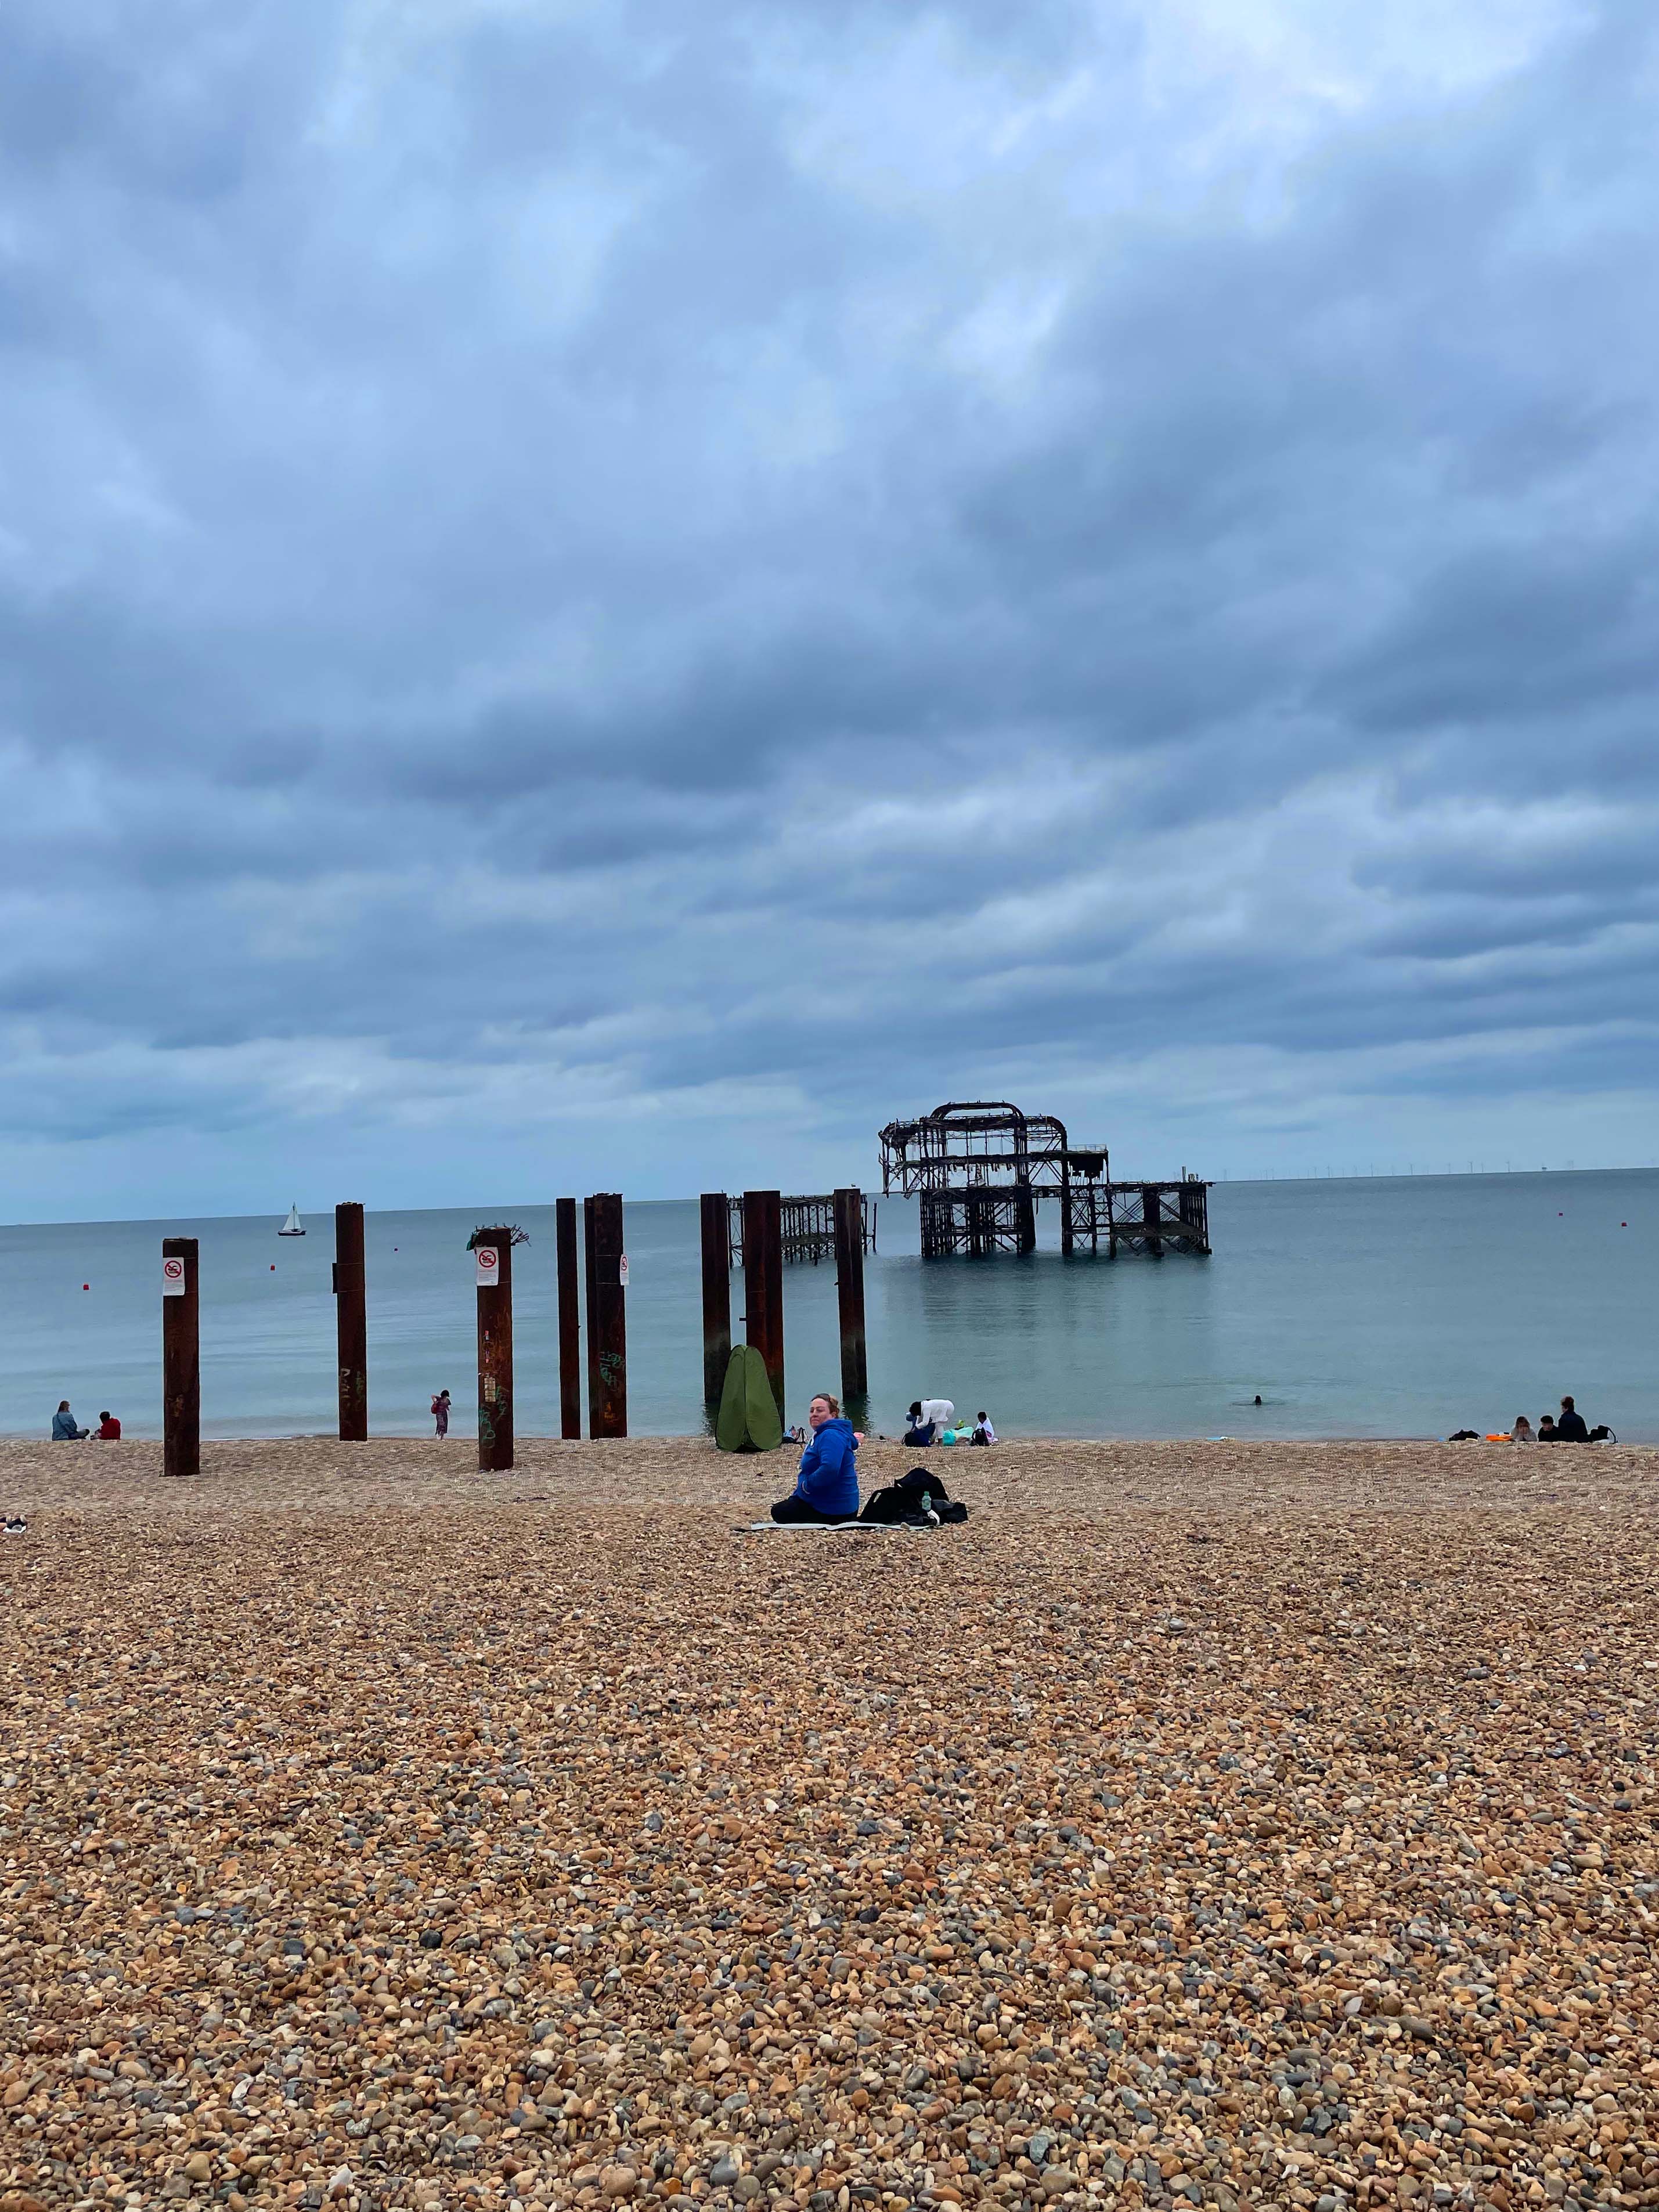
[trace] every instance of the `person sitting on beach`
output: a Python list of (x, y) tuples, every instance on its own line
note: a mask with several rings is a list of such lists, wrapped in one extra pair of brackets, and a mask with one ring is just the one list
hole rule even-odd
[(120, 1440), (122, 1432), (120, 1420), (106, 1409), (100, 1413), (100, 1425), (94, 1434), (96, 1438), (101, 1440)]
[(981, 1409), (977, 1415), (975, 1427), (971, 1434), (970, 1442), (971, 1445), (989, 1447), (997, 1442), (996, 1434), (987, 1413)]
[(813, 1435), (801, 1455), (795, 1492), (771, 1507), (771, 1519), (777, 1523), (835, 1523), (856, 1520), (860, 1509), (855, 1458), (859, 1440), (848, 1421), (841, 1416), (839, 1400), (827, 1393), (813, 1396), (807, 1418)]
[(70, 1409), (69, 1401), (62, 1401), (52, 1419), (51, 1433), (52, 1440), (78, 1440), (87, 1437), (88, 1431), (77, 1425)]
[(1531, 1443), (1537, 1440), (1528, 1419), (1523, 1413), (1515, 1417), (1511, 1435), (1511, 1442)]
[(1535, 1440), (1540, 1443), (1558, 1441), (1557, 1431), (1552, 1416), (1547, 1412), (1540, 1417)]
[(1570, 1394), (1560, 1400), (1560, 1412), (1554, 1425), (1556, 1441), (1576, 1442), (1587, 1441), (1589, 1437), (1588, 1425), (1576, 1409), (1573, 1397)]

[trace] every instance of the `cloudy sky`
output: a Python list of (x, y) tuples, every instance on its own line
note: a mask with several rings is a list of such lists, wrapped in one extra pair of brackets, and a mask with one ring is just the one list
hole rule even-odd
[(1127, 1171), (1292, 1172), (1358, 1164), (1649, 1161), (1659, 1156), (1655, 268), (1659, 19), (1643, 0), (948, 0), (938, 6), (697, 0), (11, 0), (0, 27), (0, 766), (7, 815), (0, 956), (0, 1218), (257, 1210), (345, 1195), (411, 1205), (869, 1177), (879, 1122), (956, 1096), (1007, 1096), (1063, 1115)]

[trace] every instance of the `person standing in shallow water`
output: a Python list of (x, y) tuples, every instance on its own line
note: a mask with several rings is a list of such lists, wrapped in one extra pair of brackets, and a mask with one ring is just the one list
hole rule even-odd
[(431, 1409), (434, 1420), (434, 1435), (440, 1438), (447, 1437), (451, 1404), (451, 1393), (447, 1388), (433, 1397)]
[(830, 1394), (817, 1394), (811, 1402), (808, 1418), (812, 1437), (802, 1454), (795, 1492), (771, 1507), (771, 1520), (780, 1523), (833, 1523), (856, 1520), (860, 1508), (855, 1460), (859, 1440), (849, 1422), (841, 1417), (839, 1401)]

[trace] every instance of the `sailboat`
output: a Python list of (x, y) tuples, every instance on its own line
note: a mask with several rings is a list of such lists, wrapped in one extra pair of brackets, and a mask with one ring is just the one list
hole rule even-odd
[(292, 1206), (285, 1222), (276, 1233), (283, 1237), (301, 1237), (307, 1233), (300, 1219), (296, 1205)]

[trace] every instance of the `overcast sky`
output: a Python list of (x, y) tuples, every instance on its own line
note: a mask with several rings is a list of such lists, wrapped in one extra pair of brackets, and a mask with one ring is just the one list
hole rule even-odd
[(1121, 1171), (1291, 1172), (1356, 1164), (1649, 1162), (1659, 1156), (1655, 253), (1659, 29), (1649, 0), (957, 0), (942, 6), (606, 0), (11, 0), (0, 21), (0, 761), (8, 816), (0, 952), (0, 1215), (13, 1219), (507, 1199), (871, 1178), (879, 1123), (955, 1097), (1009, 1096), (1109, 1145)]

